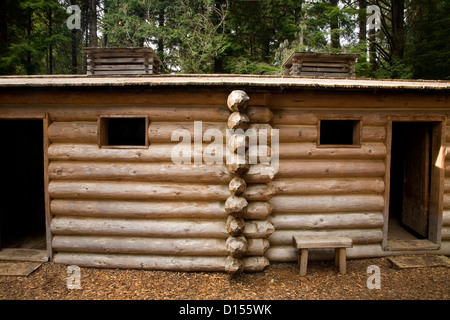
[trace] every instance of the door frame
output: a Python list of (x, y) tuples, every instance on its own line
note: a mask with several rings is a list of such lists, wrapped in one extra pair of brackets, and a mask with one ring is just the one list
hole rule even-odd
[(387, 156), (385, 160), (386, 169), (385, 180), (385, 192), (384, 194), (385, 204), (383, 212), (384, 222), (382, 230), (383, 234), (382, 246), (383, 250), (389, 250), (388, 245), (389, 203), (390, 205), (390, 183), (391, 169), (392, 147), (392, 130), (393, 122), (427, 122), (432, 123), (432, 145), (431, 156), (432, 160), (431, 171), (430, 205), (428, 223), (428, 241), (436, 245), (436, 249), (439, 249), (441, 242), (443, 211), (444, 185), (445, 174), (446, 136), (447, 116), (412, 116), (408, 117), (404, 116), (389, 116), (386, 127), (387, 131), (386, 140)]
[(20, 113), (16, 113), (12, 114), (0, 114), (0, 120), (41, 120), (43, 127), (43, 166), (44, 164), (43, 171), (44, 181), (43, 185), (44, 191), (44, 212), (45, 216), (46, 240), (46, 249), (47, 255), (51, 262), (53, 258), (52, 243), (52, 236), (50, 228), (51, 217), (50, 208), (50, 198), (48, 188), (49, 184), (48, 171), (49, 160), (48, 153), (49, 142), (48, 135), (48, 127), (50, 126), (51, 122), (50, 118), (48, 114), (44, 114), (41, 116), (20, 116)]

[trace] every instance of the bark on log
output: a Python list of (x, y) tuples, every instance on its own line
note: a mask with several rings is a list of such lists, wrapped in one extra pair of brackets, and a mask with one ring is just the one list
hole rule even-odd
[(237, 218), (241, 218), (247, 213), (248, 207), (248, 203), (246, 199), (242, 197), (231, 196), (226, 200), (225, 205), (225, 209), (226, 213), (233, 216)]
[(102, 180), (109, 181), (113, 180), (140, 181), (144, 182), (148, 181), (169, 182), (189, 182), (224, 183), (228, 184), (232, 177), (223, 165), (184, 165), (141, 163), (137, 164), (133, 163), (104, 163), (82, 162), (56, 162), (50, 162), (49, 169), (49, 178), (52, 180)]
[(227, 125), (228, 129), (232, 130), (236, 130), (240, 129), (244, 130), (244, 131), (248, 129), (250, 120), (247, 114), (239, 112), (233, 112), (228, 119)]
[[(53, 237), (52, 245), (53, 250), (61, 252), (111, 253), (130, 254), (164, 255), (187, 256), (224, 256), (228, 255), (225, 239), (205, 239), (185, 238), (173, 239), (130, 237), (109, 237), (87, 236), (69, 236), (57, 235)], [(269, 246), (269, 241), (265, 239), (247, 239), (247, 256), (259, 256), (264, 255)]]
[(242, 219), (238, 219), (230, 215), (227, 219), (226, 224), (226, 228), (228, 233), (232, 236), (236, 237), (240, 236), (244, 233), (245, 227), (245, 221)]
[[(56, 216), (52, 220), (50, 229), (54, 235), (86, 235), (150, 237), (177, 238), (183, 237), (190, 238), (217, 238), (224, 239), (228, 238), (229, 234), (226, 229), (226, 225), (225, 221), (211, 220), (154, 220), (132, 219), (118, 219), (96, 218), (74, 217)], [(267, 221), (246, 221), (244, 235), (247, 238), (265, 239), (273, 233), (274, 229), (271, 223)]]
[(234, 275), (241, 274), (244, 270), (244, 264), (242, 260), (240, 259), (235, 258), (231, 256), (228, 256), (225, 261), (225, 271), (229, 274)]
[(250, 99), (246, 92), (245, 92), (241, 90), (236, 90), (232, 92), (231, 92), (227, 100), (227, 105), (230, 111), (233, 112), (243, 112), (247, 109)]
[(381, 143), (372, 143), (370, 144), (364, 143), (361, 148), (317, 148), (316, 143), (281, 143), (279, 146), (279, 159), (326, 159), (330, 160), (337, 159), (360, 160), (383, 160), (386, 158), (387, 152), (385, 145)]
[(48, 137), (51, 142), (70, 142), (75, 143), (79, 142), (86, 143), (98, 143), (98, 139), (97, 130), (98, 126), (97, 122), (54, 122), (49, 126), (48, 131)]
[(327, 194), (331, 195), (338, 194), (383, 194), (385, 190), (384, 180), (380, 178), (375, 179), (306, 179), (274, 180), (269, 184), (276, 190), (276, 194), (281, 195), (310, 195)]
[(295, 230), (322, 229), (358, 229), (365, 228), (369, 229), (376, 228), (382, 228), (384, 221), (382, 213), (379, 213), (339, 213), (317, 214), (288, 215), (278, 214), (273, 215), (268, 218), (277, 231), (282, 230)]
[(354, 244), (358, 244), (381, 243), (383, 238), (383, 234), (381, 229), (357, 229), (317, 230), (281, 230), (277, 229), (269, 238), (271, 246), (287, 246), (292, 244), (292, 236), (299, 236), (321, 235), (325, 236), (327, 235), (338, 236), (347, 236), (351, 238)]
[(381, 195), (359, 195), (325, 196), (289, 196), (275, 195), (270, 201), (270, 203), (273, 207), (273, 213), (308, 213), (351, 212), (359, 212), (382, 211), (384, 208), (384, 197)]
[(226, 241), (226, 250), (229, 254), (231, 256), (235, 258), (241, 259), (242, 258), (247, 254), (248, 248), (248, 244), (246, 238), (242, 236), (236, 237), (230, 236)]
[(231, 194), (235, 196), (240, 196), (242, 195), (246, 192), (247, 188), (246, 181), (239, 177), (236, 177), (232, 179), (229, 184), (229, 190)]
[(49, 188), (49, 193), (52, 198), (77, 199), (92, 199), (131, 200), (178, 200), (209, 201), (224, 201), (228, 198), (229, 194), (228, 188), (224, 185), (216, 185), (210, 184), (206, 185), (196, 184), (164, 183), (138, 182), (133, 182), (123, 181), (119, 182), (111, 181), (107, 182), (103, 181), (56, 181), (50, 181)]
[(323, 177), (330, 178), (353, 178), (384, 177), (386, 171), (386, 167), (384, 161), (302, 161), (296, 161), (290, 160), (288, 161), (280, 161), (277, 176), (278, 179), (283, 178), (319, 178)]

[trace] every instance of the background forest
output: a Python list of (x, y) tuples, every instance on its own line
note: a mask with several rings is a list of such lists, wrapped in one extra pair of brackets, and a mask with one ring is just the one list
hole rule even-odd
[[(360, 53), (357, 65), (357, 76), (369, 78), (434, 79), (450, 80), (450, 0), (321, 0), (107, 0), (0, 0), (0, 74), (6, 75), (29, 74), (86, 74), (84, 47), (152, 47), (163, 61), (164, 73), (223, 73), (246, 74), (281, 74), (282, 64), (293, 51)], [(380, 29), (368, 28), (366, 7), (376, 4), (381, 10)], [(80, 28), (69, 29), (66, 22), (72, 12), (67, 13), (66, 8), (71, 5), (78, 5), (81, 10), (81, 21)]]

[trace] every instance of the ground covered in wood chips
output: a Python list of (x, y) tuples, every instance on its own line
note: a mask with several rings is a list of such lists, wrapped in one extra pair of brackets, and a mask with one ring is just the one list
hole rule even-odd
[[(450, 296), (450, 268), (442, 267), (430, 267), (398, 270), (393, 268), (387, 258), (348, 260), (347, 275), (341, 275), (332, 261), (310, 261), (308, 265), (308, 273), (306, 277), (300, 277), (298, 267), (296, 263), (274, 264), (268, 267), (264, 272), (244, 274), (234, 277), (224, 273), (182, 272), (81, 268), (81, 290), (71, 290), (67, 288), (67, 266), (53, 263), (46, 263), (28, 277), (0, 276), (0, 299), (6, 300), (183, 300), (355, 300), (448, 300)], [(370, 290), (367, 286), (367, 280), (372, 274), (367, 273), (368, 266), (379, 266), (381, 271), (381, 288)]]

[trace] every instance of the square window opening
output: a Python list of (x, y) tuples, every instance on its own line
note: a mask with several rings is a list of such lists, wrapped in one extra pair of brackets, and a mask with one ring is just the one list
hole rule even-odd
[(361, 120), (320, 120), (319, 125), (320, 126), (319, 133), (319, 146), (361, 146)]
[(147, 118), (143, 117), (100, 117), (100, 147), (148, 147), (147, 136), (147, 128), (148, 124)]

